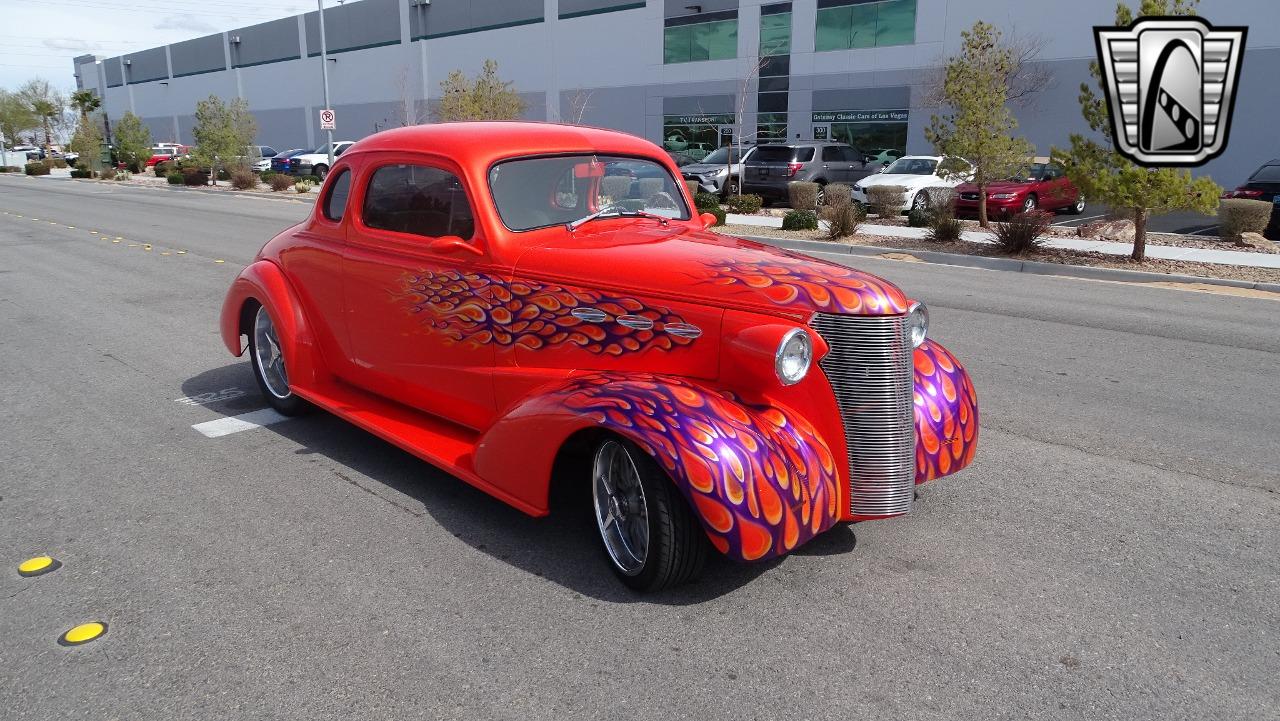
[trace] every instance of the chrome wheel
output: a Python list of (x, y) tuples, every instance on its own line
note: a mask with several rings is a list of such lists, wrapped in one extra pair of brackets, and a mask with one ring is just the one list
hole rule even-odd
[(930, 199), (926, 191), (920, 191), (915, 197), (912, 204), (912, 210), (925, 210), (929, 209)]
[(629, 450), (621, 442), (610, 440), (601, 444), (595, 455), (592, 474), (592, 487), (595, 515), (600, 533), (608, 554), (619, 571), (628, 576), (638, 575), (644, 567), (649, 549), (650, 528), (647, 503), (639, 472)]
[(254, 341), (254, 361), (260, 377), (269, 393), (282, 400), (291, 397), (284, 359), (279, 339), (271, 319), (264, 306), (260, 306), (257, 311), (253, 325)]
[(1036, 209), (1037, 205), (1037, 200), (1034, 195), (1030, 195), (1023, 201), (1022, 212), (1030, 212)]
[(1071, 211), (1074, 214), (1081, 214), (1084, 212), (1086, 205), (1085, 197), (1081, 194), (1074, 205), (1072, 206)]

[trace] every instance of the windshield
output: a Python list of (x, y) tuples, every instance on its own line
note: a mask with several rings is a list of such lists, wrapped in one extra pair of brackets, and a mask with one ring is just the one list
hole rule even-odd
[(1280, 165), (1267, 165), (1259, 169), (1249, 180), (1252, 182), (1270, 182), (1268, 183), (1280, 182)]
[(518, 159), (497, 164), (489, 172), (489, 182), (496, 208), (504, 224), (515, 232), (573, 222), (607, 209), (600, 217), (615, 217), (631, 213), (646, 213), (674, 219), (686, 220), (690, 217), (681, 186), (661, 164), (645, 159), (614, 156), (575, 155), (569, 156)]
[(937, 160), (922, 158), (902, 158), (892, 163), (885, 171), (886, 174), (933, 175), (938, 164)]
[(1039, 181), (1044, 179), (1046, 174), (1047, 164), (1036, 163), (1031, 165), (1028, 171), (1017, 174), (1008, 179), (1014, 182), (1024, 182)]
[[(718, 149), (707, 155), (701, 162), (705, 164), (726, 164), (730, 162), (729, 159), (731, 152), (731, 148), (727, 146)], [(735, 151), (733, 154), (733, 163), (737, 162), (738, 155)]]

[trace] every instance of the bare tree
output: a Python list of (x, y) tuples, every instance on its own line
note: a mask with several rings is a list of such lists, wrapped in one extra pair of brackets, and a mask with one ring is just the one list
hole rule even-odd
[[(725, 192), (729, 191), (727, 185), (732, 181), (738, 195), (741, 195), (742, 180), (740, 172), (734, 180), (733, 167), (733, 162), (736, 157), (740, 159), (742, 154), (742, 143), (744, 139), (744, 118), (747, 99), (752, 93), (751, 83), (757, 80), (761, 72), (769, 64), (766, 58), (756, 57), (753, 63), (746, 68), (744, 75), (740, 78), (736, 102), (734, 121), (735, 130), (734, 149), (726, 158), (727, 174)], [(751, 134), (754, 138), (756, 133)]]
[(395, 82), (398, 94), (399, 102), (395, 112), (394, 122), (401, 127), (423, 124), (430, 121), (430, 115), (426, 108), (424, 103), (420, 105), (416, 99), (409, 66), (403, 64), (397, 72)]
[(561, 119), (564, 122), (576, 125), (581, 125), (589, 108), (593, 90), (579, 88), (569, 100), (569, 113)]
[[(1019, 34), (1016, 28), (1011, 28), (1002, 41), (1002, 47), (1008, 51), (1012, 60), (1004, 80), (1009, 106), (1021, 109), (1036, 109), (1041, 92), (1057, 86), (1056, 76), (1038, 59), (1049, 41), (1048, 37), (1039, 33)], [(946, 104), (944, 88), (946, 77), (946, 58), (939, 58), (935, 65), (923, 73), (918, 107), (937, 107)]]

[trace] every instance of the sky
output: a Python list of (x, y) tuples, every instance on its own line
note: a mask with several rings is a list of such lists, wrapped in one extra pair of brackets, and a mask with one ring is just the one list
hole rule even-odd
[[(66, 92), (75, 88), (71, 58), (88, 53), (110, 57), (314, 10), (315, 0), (96, 0), (0, 0), (0, 88), (12, 90), (33, 77), (42, 77)], [(326, 5), (335, 4), (335, 0), (326, 0)]]

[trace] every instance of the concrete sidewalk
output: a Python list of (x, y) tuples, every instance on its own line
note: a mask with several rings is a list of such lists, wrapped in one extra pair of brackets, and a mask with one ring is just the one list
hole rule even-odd
[[(1260, 253), (1192, 248), (1158, 245), (1148, 242), (1145, 255), (1150, 258), (1266, 268), (1280, 268), (1280, 254)], [(1045, 243), (1046, 247), (1098, 252), (1106, 254), (1128, 256), (1132, 251), (1132, 245), (1127, 243), (1070, 238), (1051, 238)], [(928, 230), (924, 228), (867, 224), (863, 223), (858, 232), (870, 235), (919, 239), (926, 237)], [(755, 216), (728, 214), (725, 223), (760, 227), (781, 228), (782, 219), (777, 217)], [(994, 239), (993, 233), (981, 231), (966, 231), (961, 235), (964, 240), (980, 243), (993, 243)]]

